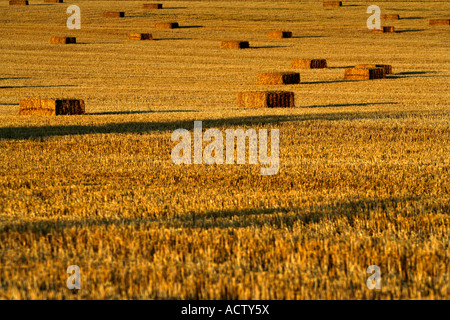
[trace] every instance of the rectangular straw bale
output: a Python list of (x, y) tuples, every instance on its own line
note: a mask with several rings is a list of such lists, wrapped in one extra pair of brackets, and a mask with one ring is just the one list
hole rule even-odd
[(158, 23), (155, 23), (155, 28), (158, 29), (170, 29), (179, 28), (179, 24), (176, 22), (162, 22)]
[(385, 26), (380, 29), (372, 29), (372, 32), (375, 33), (395, 33), (395, 29), (394, 26)]
[(129, 33), (128, 36), (129, 39), (132, 40), (152, 40), (152, 34), (146, 33)]
[(383, 14), (385, 15), (381, 15), (381, 18), (385, 20), (399, 20), (400, 18), (401, 17), (397, 14)]
[(19, 111), (19, 115), (80, 115), (85, 113), (85, 106), (83, 100), (73, 99), (24, 99), (20, 101)]
[(257, 84), (260, 85), (276, 85), (295, 84), (299, 84), (300, 82), (300, 74), (295, 72), (271, 72), (269, 73), (259, 73), (257, 79)]
[(292, 38), (292, 32), (288, 31), (271, 31), (267, 33), (268, 38)]
[(294, 92), (278, 91), (269, 91), (263, 92), (253, 91), (251, 92), (246, 92), (238, 93), (237, 104), (238, 107), (257, 108), (291, 108), (295, 107), (294, 98)]
[(294, 59), (292, 60), (291, 61), (291, 68), (296, 69), (308, 69), (323, 68), (327, 68), (327, 64), (326, 59)]
[(356, 65), (355, 68), (383, 68), (385, 72), (386, 76), (388, 74), (392, 74), (392, 67), (391, 65), (379, 64), (358, 64), (360, 65)]
[(153, 3), (151, 4), (143, 4), (142, 9), (162, 9), (162, 6), (164, 6), (160, 3)]
[(76, 43), (76, 37), (67, 37), (51, 36), (49, 42), (51, 44), (69, 44)]
[(450, 25), (450, 19), (431, 19), (429, 22), (430, 25)]
[(63, 0), (44, 0), (44, 3), (63, 3)]
[(345, 80), (362, 80), (381, 79), (385, 78), (385, 72), (383, 68), (350, 68), (345, 70), (344, 77)]
[(125, 13), (123, 12), (104, 12), (103, 15), (103, 17), (114, 18), (125, 17)]
[(16, 0), (11, 0), (10, 2), (9, 0), (9, 5), (29, 5), (29, 2), (28, 1)]
[(221, 43), (220, 47), (223, 49), (238, 49), (249, 48), (249, 42), (247, 41), (221, 41)]
[(342, 5), (342, 1), (324, 1), (323, 4), (324, 7), (341, 7)]

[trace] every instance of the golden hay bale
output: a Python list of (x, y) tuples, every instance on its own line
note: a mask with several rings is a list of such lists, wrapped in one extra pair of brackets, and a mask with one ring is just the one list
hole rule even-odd
[(326, 59), (294, 59), (292, 60), (291, 61), (291, 68), (296, 69), (306, 69), (323, 68), (327, 68), (327, 64)]
[(28, 1), (16, 0), (11, 0), (10, 2), (9, 0), (9, 5), (29, 5), (29, 2)]
[(49, 42), (51, 44), (69, 44), (76, 43), (76, 37), (67, 37), (51, 36)]
[(158, 29), (170, 29), (179, 28), (179, 24), (176, 22), (162, 22), (158, 23), (155, 23), (155, 28)]
[(324, 7), (338, 7), (342, 6), (342, 1), (324, 1), (323, 4)]
[(358, 64), (360, 65), (356, 65), (355, 68), (383, 68), (385, 72), (386, 76), (388, 74), (392, 74), (392, 67), (391, 65), (379, 64)]
[(133, 40), (152, 40), (152, 34), (146, 33), (129, 33), (128, 35), (128, 39)]
[(258, 108), (291, 108), (295, 107), (294, 98), (294, 92), (278, 91), (270, 91), (262, 92), (254, 91), (252, 92), (246, 92), (238, 93), (237, 102), (237, 107)]
[(247, 41), (221, 41), (220, 48), (225, 49), (238, 49), (249, 48), (249, 42)]
[(295, 84), (299, 84), (300, 82), (300, 75), (299, 73), (291, 72), (272, 72), (268, 73), (259, 73), (257, 79), (257, 84), (260, 85), (276, 85)]
[(288, 31), (271, 31), (267, 33), (268, 38), (292, 38), (292, 32)]
[(150, 4), (143, 4), (142, 9), (162, 9), (162, 4), (158, 3), (154, 3)]
[(103, 17), (113, 18), (124, 17), (125, 15), (125, 13), (123, 12), (104, 12), (103, 15)]
[(383, 68), (350, 68), (345, 70), (344, 76), (344, 80), (362, 80), (381, 79), (385, 78), (385, 69)]
[(429, 22), (430, 25), (450, 25), (450, 19), (431, 19)]
[(395, 33), (395, 28), (392, 26), (386, 26), (379, 29), (372, 29), (372, 32), (375, 33)]
[(383, 14), (385, 15), (381, 15), (381, 18), (385, 20), (399, 20), (400, 18), (398, 14)]
[(85, 113), (85, 106), (83, 100), (73, 99), (24, 99), (20, 101), (19, 111), (19, 115), (80, 115)]

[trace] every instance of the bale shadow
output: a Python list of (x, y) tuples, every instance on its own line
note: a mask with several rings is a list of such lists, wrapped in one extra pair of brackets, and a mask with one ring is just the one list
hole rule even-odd
[(86, 113), (86, 115), (120, 115), (139, 114), (162, 113), (169, 113), (190, 112), (200, 112), (196, 110), (139, 110), (137, 111), (112, 111), (98, 112)]
[(0, 81), (5, 80), (17, 80), (28, 79), (32, 79), (32, 77), (10, 77), (6, 78), (0, 78)]
[(327, 36), (293, 36), (292, 38), (296, 39), (309, 38), (322, 38)]
[(176, 41), (177, 40), (192, 40), (192, 38), (155, 38), (151, 40), (153, 41), (157, 41), (172, 40)]
[(19, 103), (0, 103), (0, 105), (6, 105), (4, 106), (9, 105), (17, 105), (18, 107)]
[(169, 9), (169, 10), (180, 9), (188, 9), (188, 7), (165, 7), (163, 6), (162, 10)]
[(7, 89), (24, 88), (43, 88), (60, 87), (78, 87), (75, 85), (29, 85), (27, 86), (0, 86), (0, 89)]
[(284, 46), (274, 45), (270, 45), (268, 46), (251, 46), (248, 48), (246, 49), (262, 49), (279, 48), (287, 48), (291, 46)]
[(343, 80), (333, 80), (325, 81), (309, 82), (303, 82), (299, 83), (302, 85), (303, 84), (309, 85), (307, 84), (320, 84), (337, 83), (341, 83), (353, 81), (354, 80), (347, 80), (341, 79)]
[(335, 107), (347, 107), (360, 106), (379, 105), (384, 105), (399, 104), (396, 102), (375, 102), (373, 103), (358, 103), (338, 104), (334, 104), (322, 105), (302, 106), (302, 108), (316, 108)]
[(355, 66), (341, 66), (337, 67), (328, 67), (328, 69), (345, 69), (352, 68)]
[(179, 26), (178, 29), (185, 29), (198, 28), (202, 28), (205, 26), (197, 25), (194, 25), (190, 26)]
[(414, 32), (418, 32), (425, 31), (425, 29), (410, 29), (406, 30), (396, 30), (395, 33), (401, 33)]
[(412, 20), (421, 19), (425, 19), (422, 17), (400, 17), (400, 20)]
[[(389, 118), (393, 116), (403, 115), (405, 112), (398, 111), (394, 112), (390, 111), (367, 111), (365, 112), (340, 112), (316, 114), (286, 115), (270, 115), (237, 117), (218, 119), (202, 119), (198, 117), (187, 120), (180, 120), (160, 122), (143, 121), (123, 122), (92, 125), (55, 125), (33, 126), (0, 127), (0, 139), (24, 140), (29, 139), (42, 139), (48, 137), (57, 137), (75, 135), (106, 134), (122, 134), (126, 133), (133, 134), (143, 134), (155, 132), (169, 132), (180, 128), (184, 128), (188, 130), (193, 130), (194, 120), (199, 120), (203, 121), (203, 129), (212, 128), (242, 126), (251, 126), (280, 125), (284, 123), (320, 120), (335, 121), (339, 121), (363, 119), (378, 119)], [(82, 116), (66, 116), (69, 117), (84, 117)], [(408, 114), (413, 114), (413, 111), (409, 111)]]

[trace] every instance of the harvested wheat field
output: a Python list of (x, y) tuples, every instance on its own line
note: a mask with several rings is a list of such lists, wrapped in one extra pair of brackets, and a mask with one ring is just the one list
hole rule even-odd
[[(144, 1), (77, 1), (81, 9), (81, 29), (67, 30), (65, 5), (37, 5), (44, 2), (31, 0), (27, 6), (11, 6), (4, 0), (0, 5), (0, 299), (449, 299), (450, 244), (450, 109), (450, 34), (448, 26), (430, 25), (429, 20), (449, 18), (450, 2), (377, 2), (383, 14), (399, 14), (402, 19), (389, 22), (397, 32), (383, 36), (369, 31), (366, 26), (368, 3), (345, 0), (340, 8), (324, 7), (322, 1), (162, 1), (163, 10), (143, 10)], [(195, 121), (202, 121), (203, 132), (214, 127), (224, 134), (227, 129), (279, 130), (279, 169), (275, 175), (261, 175), (262, 161), (255, 164), (175, 164), (171, 158), (173, 131), (184, 127), (192, 136)], [(83, 115), (18, 114), (22, 99), (81, 100), (84, 104)], [(257, 73), (292, 72), (291, 60), (310, 57), (326, 59), (327, 69), (301, 69), (301, 84), (269, 85), (255, 83)], [(295, 94), (295, 107), (265, 108), (266, 102), (238, 102), (239, 93), (287, 91)], [(393, 73), (382, 79), (352, 81), (343, 79), (344, 70), (363, 64), (392, 66)], [(82, 287), (75, 296), (66, 286), (69, 265), (80, 266)], [(381, 270), (381, 289), (369, 290), (367, 267), (376, 264)], [(222, 50), (219, 43), (225, 39), (250, 41), (251, 46), (243, 50)], [(49, 37), (69, 35), (77, 39), (74, 45), (50, 45)], [(156, 41), (129, 41), (128, 34), (143, 31), (151, 34)], [(266, 37), (272, 30), (289, 30), (295, 36), (281, 40)], [(178, 21), (179, 29), (157, 29), (154, 25), (162, 21)], [(120, 19), (103, 18), (103, 12), (126, 12)]]

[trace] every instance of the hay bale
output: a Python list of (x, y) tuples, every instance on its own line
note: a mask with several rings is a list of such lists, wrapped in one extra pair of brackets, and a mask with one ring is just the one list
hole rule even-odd
[(123, 12), (104, 12), (103, 15), (103, 17), (114, 18), (125, 17), (125, 13)]
[(400, 18), (398, 14), (383, 14), (385, 15), (381, 15), (381, 18), (385, 20), (399, 20)]
[(158, 3), (154, 3), (150, 4), (143, 4), (142, 9), (162, 9), (162, 4)]
[(450, 25), (450, 19), (431, 19), (429, 22), (430, 25)]
[(128, 35), (128, 39), (133, 40), (152, 40), (152, 34), (146, 33), (129, 33)]
[(362, 80), (381, 79), (385, 78), (385, 69), (383, 68), (350, 68), (345, 70), (344, 76), (344, 80)]
[(323, 7), (341, 7), (342, 5), (342, 1), (324, 1), (323, 3)]
[(379, 29), (372, 29), (372, 32), (375, 33), (395, 33), (395, 28), (392, 26), (386, 26)]
[(295, 107), (294, 98), (294, 92), (278, 91), (270, 91), (262, 92), (254, 91), (252, 92), (246, 92), (238, 93), (237, 102), (237, 107), (256, 108), (291, 108)]
[(292, 60), (291, 61), (291, 68), (296, 69), (308, 69), (323, 68), (327, 68), (327, 64), (326, 59), (294, 59)]
[(11, 0), (10, 2), (9, 0), (9, 5), (29, 5), (29, 2), (28, 1), (18, 0)]
[(155, 23), (155, 28), (158, 29), (170, 29), (179, 28), (179, 24), (176, 22), (162, 22), (158, 23)]
[(76, 43), (76, 37), (67, 37), (51, 36), (49, 42), (51, 44), (72, 44)]
[(267, 38), (292, 38), (292, 32), (288, 31), (270, 31), (267, 36), (269, 37)]
[(360, 65), (356, 65), (355, 68), (383, 68), (385, 72), (386, 76), (388, 74), (392, 74), (392, 67), (391, 65), (379, 64), (358, 64)]
[(85, 113), (85, 106), (83, 100), (73, 99), (24, 99), (20, 101), (19, 111), (19, 115), (80, 115)]
[(300, 75), (299, 73), (291, 72), (272, 72), (268, 73), (259, 73), (257, 79), (257, 84), (260, 85), (276, 85), (295, 84), (299, 84), (300, 82)]
[(221, 41), (220, 48), (225, 49), (238, 49), (249, 48), (249, 42), (247, 41)]

